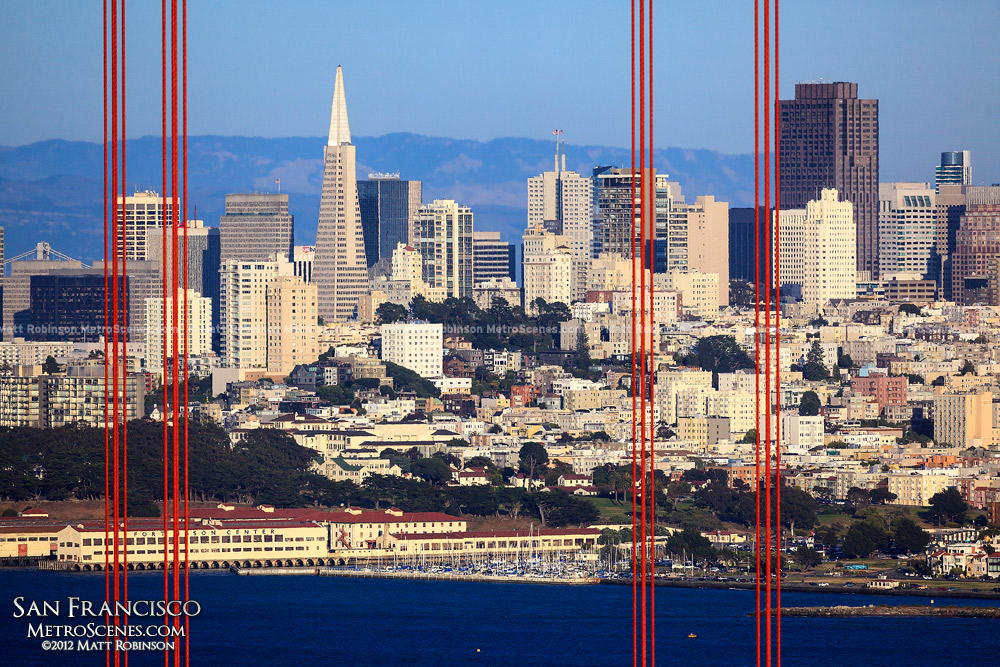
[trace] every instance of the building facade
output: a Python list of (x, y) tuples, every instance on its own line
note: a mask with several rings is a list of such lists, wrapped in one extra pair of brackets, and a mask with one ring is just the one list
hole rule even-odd
[(997, 287), (998, 263), (1000, 256), (1000, 187), (967, 187), (965, 211), (960, 217), (959, 228), (956, 233), (955, 252), (952, 261), (952, 296), (957, 303), (968, 305), (979, 303), (990, 305), (1000, 304), (1000, 291)]
[[(562, 235), (568, 239), (573, 259), (575, 280), (573, 292), (573, 299), (582, 299), (585, 288), (587, 262), (593, 253), (593, 180), (566, 169), (564, 152), (560, 157), (557, 149), (553, 171), (548, 171), (527, 180), (528, 229), (539, 226), (553, 234)], [(515, 280), (516, 276), (512, 275), (510, 279)]]
[(413, 242), (413, 223), (422, 198), (422, 181), (401, 180), (399, 174), (370, 173), (368, 179), (357, 182), (359, 205), (364, 241), (366, 263), (369, 268), (380, 260), (390, 257), (398, 243), (409, 244)]
[(496, 279), (508, 279), (516, 282), (516, 245), (501, 240), (500, 232), (485, 231), (473, 232), (473, 285)]
[(942, 185), (972, 185), (972, 170), (971, 151), (963, 150), (961, 151), (949, 151), (941, 153), (941, 162), (935, 169), (935, 187), (938, 192)]
[(291, 276), (293, 272), (292, 263), (285, 261), (247, 262), (228, 260), (221, 263), (221, 289), (220, 328), (222, 365), (232, 368), (266, 368), (268, 348), (267, 327), (267, 289), (278, 276)]
[(547, 303), (561, 302), (569, 306), (572, 302), (574, 280), (573, 271), (573, 256), (570, 242), (565, 236), (553, 234), (537, 226), (525, 231), (523, 238), (523, 266), (524, 304), (526, 311), (534, 312), (533, 304), (539, 297)]
[[(191, 357), (209, 354), (212, 350), (212, 306), (211, 299), (201, 296), (196, 290), (188, 290), (185, 296), (183, 291), (178, 292), (177, 306), (178, 320), (176, 324), (177, 334), (177, 354)], [(145, 300), (145, 367), (154, 372), (163, 369), (164, 359), (172, 359), (174, 355), (174, 297), (152, 297)], [(185, 349), (185, 337), (187, 337), (187, 346)]]
[(822, 190), (835, 189), (843, 200), (853, 204), (856, 249), (855, 256), (858, 275), (864, 279), (878, 278), (879, 103), (877, 99), (859, 99), (857, 83), (836, 82), (832, 83), (800, 83), (795, 85), (795, 100), (780, 100), (780, 180), (782, 208), (802, 209), (809, 201), (820, 200)]
[(415, 220), (415, 245), (421, 254), (423, 280), (432, 289), (443, 289), (447, 297), (472, 297), (474, 263), (473, 254), (473, 213), (470, 208), (451, 200), (436, 200), (419, 208)]
[(304, 283), (300, 277), (284, 274), (273, 279), (266, 288), (267, 334), (267, 369), (269, 373), (288, 375), (297, 364), (314, 362), (320, 356), (317, 340), (317, 291), (315, 285)]
[(425, 378), (439, 377), (443, 375), (443, 324), (405, 323), (400, 322), (381, 325), (382, 343), (382, 359), (410, 369)]
[(368, 279), (356, 177), (356, 150), (351, 140), (342, 70), (338, 65), (333, 99), (328, 143), (324, 150), (324, 172), (313, 271), (313, 281), (317, 286), (319, 316), (326, 322), (343, 322), (356, 317), (361, 299), (368, 291)]
[(289, 196), (285, 194), (255, 194), (230, 194), (226, 196), (225, 212), (220, 218), (221, 260), (266, 261), (274, 254), (283, 254), (287, 259), (292, 256), (294, 236), (294, 218), (289, 211)]
[(802, 301), (817, 310), (833, 299), (853, 299), (856, 295), (855, 228), (852, 203), (839, 200), (837, 190), (823, 189), (819, 199), (807, 202), (805, 209), (782, 209), (777, 233), (779, 242), (780, 282), (782, 286), (800, 286)]
[(879, 274), (882, 280), (901, 279), (911, 280), (927, 278), (937, 279), (936, 254), (935, 192), (928, 183), (895, 183), (880, 183), (879, 188)]

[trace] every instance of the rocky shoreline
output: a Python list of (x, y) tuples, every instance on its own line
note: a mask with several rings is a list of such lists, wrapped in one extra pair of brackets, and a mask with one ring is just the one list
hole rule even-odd
[[(781, 612), (783, 617), (935, 617), (962, 618), (989, 618), (1000, 619), (1000, 607), (942, 606), (908, 605), (851, 606), (845, 605), (824, 607), (784, 607)], [(772, 610), (772, 614), (776, 614), (777, 610)]]

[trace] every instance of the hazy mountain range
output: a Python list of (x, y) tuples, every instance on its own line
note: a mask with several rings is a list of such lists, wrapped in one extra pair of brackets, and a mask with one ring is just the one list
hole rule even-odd
[[(423, 199), (450, 198), (473, 207), (476, 229), (501, 231), (506, 240), (517, 241), (526, 226), (526, 179), (553, 168), (554, 142), (520, 138), (501, 138), (486, 142), (396, 133), (378, 137), (356, 137), (358, 178), (365, 178), (369, 172), (398, 172), (402, 178), (423, 180)], [(32, 248), (39, 241), (48, 241), (56, 250), (89, 261), (103, 256), (102, 209), (103, 158), (100, 143), (51, 140), (15, 147), (0, 147), (0, 223), (5, 229), (5, 252), (7, 259)], [(227, 192), (274, 192), (279, 178), (282, 193), (289, 193), (298, 244), (314, 243), (319, 202), (324, 138), (276, 138), (189, 136), (189, 217), (204, 219), (207, 225), (217, 226)], [(729, 155), (707, 150), (669, 148), (655, 151), (655, 166), (680, 182), (688, 202), (700, 194), (712, 194), (736, 207), (753, 205), (753, 155)], [(129, 141), (126, 155), (128, 192), (138, 189), (162, 190), (160, 138), (144, 137)], [(628, 165), (632, 154), (626, 147), (567, 145), (567, 168), (588, 175), (595, 165)]]

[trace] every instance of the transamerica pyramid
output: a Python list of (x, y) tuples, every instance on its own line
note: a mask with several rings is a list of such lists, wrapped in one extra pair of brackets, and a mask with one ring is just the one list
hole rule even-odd
[(346, 321), (355, 317), (361, 298), (368, 292), (369, 286), (357, 189), (355, 166), (355, 147), (351, 142), (342, 69), (337, 66), (328, 143), (324, 150), (324, 171), (312, 279), (317, 286), (318, 314), (326, 323)]

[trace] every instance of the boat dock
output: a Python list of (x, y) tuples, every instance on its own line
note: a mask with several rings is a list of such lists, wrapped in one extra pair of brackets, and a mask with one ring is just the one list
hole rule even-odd
[(290, 576), (303, 575), (371, 579), (397, 579), (443, 581), (463, 581), (497, 583), (522, 583), (556, 585), (590, 585), (599, 583), (599, 579), (591, 577), (561, 577), (471, 574), (448, 572), (395, 571), (307, 567), (257, 568), (232, 567), (230, 571), (239, 576), (264, 576), (273, 575)]

